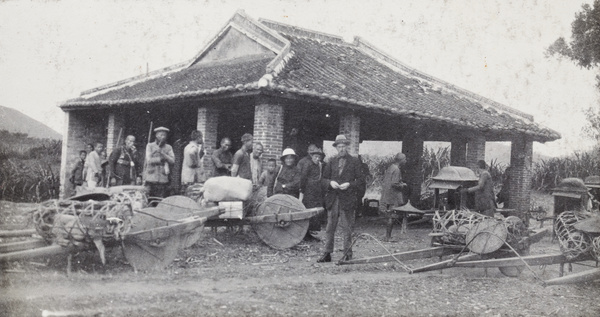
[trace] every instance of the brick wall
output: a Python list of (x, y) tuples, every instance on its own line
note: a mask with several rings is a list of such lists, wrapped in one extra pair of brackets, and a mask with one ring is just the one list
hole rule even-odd
[(215, 145), (217, 142), (217, 132), (219, 117), (219, 109), (212, 107), (198, 107), (197, 126), (197, 130), (202, 132), (204, 140), (204, 147), (205, 155), (203, 159), (203, 175), (204, 179), (207, 179), (213, 175), (214, 169), (214, 165), (210, 158), (215, 149)]
[(467, 167), (473, 170), (477, 170), (477, 164), (478, 160), (485, 160), (485, 145), (486, 141), (483, 136), (474, 136), (468, 140), (466, 154), (466, 167)]
[(452, 167), (453, 166), (466, 166), (466, 153), (467, 145), (466, 141), (462, 140), (453, 140), (451, 143), (451, 151), (450, 158)]
[(404, 174), (403, 175), (404, 182), (410, 187), (411, 191), (410, 200), (412, 204), (416, 204), (420, 199), (421, 187), (423, 180), (422, 168), (421, 168), (423, 161), (422, 156), (424, 144), (424, 138), (417, 130), (408, 130), (402, 141), (402, 151), (406, 156), (407, 162), (403, 169)]
[(255, 106), (255, 108), (253, 135), (255, 142), (262, 142), (264, 150), (262, 157), (263, 168), (265, 168), (267, 160), (271, 158), (279, 159), (282, 151), (284, 131), (284, 110), (285, 112), (284, 106), (265, 103), (260, 103)]
[(119, 142), (122, 145), (126, 136), (124, 129), (124, 117), (121, 111), (116, 110), (108, 113), (107, 134), (107, 139), (106, 143), (107, 155), (111, 155), (109, 154), (112, 153), (113, 149), (117, 147)]
[(360, 136), (360, 126), (361, 122), (360, 118), (356, 115), (351, 113), (352, 114), (342, 114), (340, 117), (339, 133), (345, 135), (351, 142), (350, 147), (348, 152), (353, 156), (357, 156), (359, 152)]
[(531, 140), (521, 139), (511, 141), (511, 160), (510, 162), (511, 168), (509, 172), (509, 206), (519, 211), (525, 211), (530, 209), (530, 192), (532, 172), (533, 143)]
[(60, 180), (61, 184), (59, 197), (63, 198), (71, 196), (74, 189), (72, 185), (68, 180), (73, 166), (78, 160), (79, 152), (86, 149), (86, 144), (91, 143), (100, 142), (104, 143), (107, 139), (107, 130), (108, 112), (99, 110), (88, 110), (84, 111), (73, 111), (65, 112), (65, 130), (63, 133), (63, 143), (62, 148)]

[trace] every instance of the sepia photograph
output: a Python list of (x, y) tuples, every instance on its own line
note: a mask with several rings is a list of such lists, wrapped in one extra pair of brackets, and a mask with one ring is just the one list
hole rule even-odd
[(600, 34), (600, 0), (547, 1), (407, 0), (119, 0), (0, 0), (0, 316), (85, 317), (106, 316), (600, 316)]

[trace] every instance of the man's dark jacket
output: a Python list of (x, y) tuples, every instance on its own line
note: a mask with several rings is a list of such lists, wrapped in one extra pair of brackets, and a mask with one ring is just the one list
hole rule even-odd
[[(323, 174), (323, 180), (327, 185), (327, 191), (325, 195), (325, 206), (328, 210), (332, 208), (336, 198), (339, 198), (339, 207), (343, 210), (352, 210), (355, 208), (357, 191), (361, 188), (365, 186), (360, 160), (357, 158), (350, 155), (346, 155), (346, 162), (340, 175), (339, 170), (339, 157), (332, 158), (328, 164), (326, 164)], [(341, 185), (347, 182), (351, 185), (346, 190), (334, 189), (329, 185), (330, 181), (335, 181)]]

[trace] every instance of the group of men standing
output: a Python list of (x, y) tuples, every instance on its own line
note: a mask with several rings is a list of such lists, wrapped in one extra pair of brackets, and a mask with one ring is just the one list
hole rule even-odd
[(80, 186), (84, 185), (88, 188), (93, 188), (108, 185), (114, 186), (119, 185), (141, 184), (141, 177), (142, 159), (135, 147), (135, 137), (130, 135), (125, 138), (124, 145), (113, 150), (108, 159), (104, 150), (104, 145), (99, 142), (87, 145), (87, 151), (83, 150), (79, 152), (79, 159), (75, 164), (71, 171), (70, 182), (75, 186)]
[[(306, 208), (325, 207), (327, 214), (325, 252), (318, 262), (330, 262), (334, 246), (335, 231), (339, 226), (344, 238), (343, 246), (345, 259), (352, 258), (351, 237), (358, 203), (365, 190), (365, 179), (368, 172), (359, 158), (349, 155), (348, 150), (350, 142), (344, 135), (338, 135), (333, 145), (339, 153), (330, 159), (328, 163), (324, 162), (325, 155), (322, 150), (312, 143), (308, 148), (308, 156), (299, 160), (294, 150), (286, 147), (280, 158), (281, 165), (274, 159), (268, 160), (266, 171), (262, 170), (261, 156), (263, 151), (262, 143), (254, 143), (252, 134), (244, 134), (241, 139), (243, 146), (232, 155), (230, 151), (232, 143), (228, 137), (221, 139), (220, 148), (212, 152), (211, 159), (214, 165), (213, 176), (229, 176), (245, 178), (253, 182), (257, 187), (266, 186), (268, 196), (275, 194), (285, 194), (300, 198)], [(172, 147), (166, 143), (169, 129), (163, 127), (155, 128), (155, 141), (147, 144), (144, 161), (135, 146), (135, 137), (131, 135), (127, 136), (123, 145), (113, 150), (108, 159), (108, 180), (111, 185), (125, 185), (142, 184), (142, 172), (150, 197), (165, 197), (169, 180), (170, 168), (175, 162), (175, 155)], [(181, 175), (181, 183), (183, 190), (189, 185), (203, 181), (202, 160), (205, 154), (203, 146), (203, 137), (200, 131), (191, 132), (190, 143), (184, 148)], [(96, 184), (94, 180), (100, 172), (99, 155), (103, 147), (100, 142), (92, 153), (81, 152), (80, 158), (72, 172), (71, 180), (76, 185), (81, 185), (85, 179), (89, 188)], [(323, 219), (314, 216), (310, 223), (308, 239), (315, 239), (309, 233), (321, 230)]]

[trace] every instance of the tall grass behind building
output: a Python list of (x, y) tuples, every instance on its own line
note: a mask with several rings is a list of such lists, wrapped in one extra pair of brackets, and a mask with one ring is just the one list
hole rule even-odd
[(58, 198), (60, 182), (59, 176), (62, 142), (58, 140), (31, 138), (23, 133), (12, 133), (2, 130), (0, 134), (1, 141), (0, 146), (0, 199), (18, 202), (38, 202), (54, 198)]
[[(588, 176), (595, 175), (600, 175), (600, 146), (595, 149), (585, 152), (576, 152), (569, 156), (556, 158), (542, 159), (533, 163), (532, 169), (531, 190), (548, 191), (555, 187), (563, 179), (571, 177), (575, 177), (583, 179)], [(450, 147), (440, 148), (434, 149), (425, 147), (422, 155), (423, 188), (425, 189), (431, 178), (437, 174), (441, 168), (450, 165)], [(368, 164), (372, 178), (368, 185), (367, 193), (371, 196), (375, 196), (379, 194), (381, 189), (381, 183), (386, 169), (393, 162), (393, 155), (383, 156), (363, 155), (362, 158)], [(503, 163), (495, 158), (488, 162), (489, 166), (489, 170), (495, 185), (496, 192), (499, 191), (503, 183), (507, 176), (506, 169), (509, 165)]]
[(569, 156), (558, 158), (552, 158), (535, 162), (533, 167), (532, 186), (533, 190), (548, 191), (555, 187), (563, 179), (573, 177), (584, 179), (589, 176), (594, 175), (600, 175), (600, 145), (588, 152), (576, 152)]

